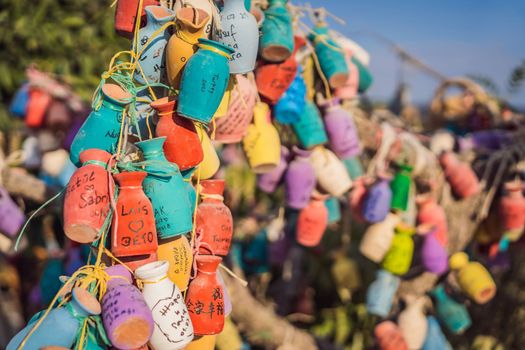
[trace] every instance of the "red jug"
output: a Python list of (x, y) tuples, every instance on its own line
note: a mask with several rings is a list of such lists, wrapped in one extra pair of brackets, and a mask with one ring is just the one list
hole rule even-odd
[(81, 243), (90, 243), (98, 239), (102, 228), (110, 210), (110, 196), (113, 196), (115, 185), (112, 178), (107, 170), (107, 164), (112, 155), (105, 151), (97, 149), (90, 149), (80, 153), (80, 160), (83, 165), (72, 175), (66, 188), (63, 210), (64, 226), (64, 231), (67, 237), (74, 241)]
[(294, 50), (291, 56), (283, 62), (278, 64), (272, 63), (265, 63), (258, 66), (256, 70), (256, 82), (259, 93), (261, 95), (268, 99), (274, 105), (292, 83), (298, 71), (298, 64), (295, 58), (297, 51), (307, 43), (304, 37), (294, 36)]
[(142, 183), (147, 174), (146, 172), (138, 171), (132, 172), (125, 172), (113, 175), (119, 186), (119, 192), (116, 207), (116, 212), (113, 219), (112, 253), (118, 257), (149, 255), (156, 253), (158, 245), (154, 214), (151, 203), (142, 190)]
[(525, 199), (522, 192), (523, 190), (523, 183), (518, 180), (507, 182), (503, 185), (506, 193), (501, 197), (499, 204), (499, 212), (501, 220), (501, 223), (505, 231), (523, 231), (525, 224)]
[(200, 240), (201, 244), (199, 251), (200, 254), (212, 254), (224, 256), (227, 255), (229, 250), (233, 233), (233, 218), (230, 210), (223, 202), (223, 195), (225, 184), (225, 180), (204, 180), (200, 183), (202, 187), (201, 196), (203, 200), (198, 206), (197, 210), (196, 225), (196, 232)]
[(460, 198), (466, 198), (479, 192), (480, 188), (478, 178), (472, 169), (466, 164), (459, 161), (453, 152), (444, 152), (440, 158), (440, 162), (444, 170), (445, 176), (451, 187), (455, 195)]
[(32, 127), (37, 128), (42, 126), (46, 113), (52, 101), (52, 97), (46, 91), (34, 88), (30, 88), (29, 92), (29, 96), (28, 103), (26, 109), (25, 123), (28, 127)]
[(197, 277), (191, 281), (186, 294), (186, 303), (194, 330), (194, 334), (197, 336), (218, 334), (223, 330), (225, 317), (224, 313), (224, 292), (220, 283), (217, 278), (217, 269), (222, 260), (220, 257), (209, 255), (196, 255), (197, 271)]
[[(120, 35), (128, 38), (132, 38), (135, 28), (135, 20), (138, 12), (139, 0), (118, 0), (115, 12), (115, 25), (114, 23), (115, 31)], [(141, 21), (141, 26), (145, 25), (146, 18), (146, 14), (144, 8), (151, 5), (158, 5), (158, 1), (154, 0), (142, 0)]]
[(378, 344), (378, 348), (381, 350), (408, 350), (408, 347), (399, 328), (394, 322), (390, 321), (383, 321), (376, 326), (374, 330), (374, 334)]
[(203, 159), (203, 151), (197, 131), (192, 121), (186, 118), (179, 116), (175, 113), (175, 107), (176, 101), (173, 96), (169, 96), (156, 100), (149, 105), (158, 112), (159, 120), (156, 129), (156, 136), (159, 137), (165, 136), (164, 150), (166, 158), (171, 162), (176, 163), (179, 167), (181, 171), (189, 169), (198, 165)]
[(419, 225), (428, 224), (435, 227), (436, 229), (434, 236), (440, 243), (444, 247), (446, 247), (448, 243), (448, 227), (446, 214), (442, 206), (438, 204), (435, 198), (430, 194), (425, 194), (417, 196), (416, 201), (418, 208), (417, 221)]
[(300, 211), (298, 218), (296, 232), (296, 239), (298, 243), (304, 246), (311, 247), (317, 246), (320, 242), (328, 224), (328, 210), (323, 201), (329, 197), (320, 195), (318, 196), (313, 196), (307, 206)]

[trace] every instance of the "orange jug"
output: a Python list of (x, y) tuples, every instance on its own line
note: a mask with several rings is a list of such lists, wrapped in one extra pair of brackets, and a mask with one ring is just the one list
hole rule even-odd
[(298, 243), (304, 246), (311, 247), (317, 246), (320, 242), (328, 224), (328, 210), (323, 202), (328, 196), (313, 196), (307, 206), (300, 211), (298, 218), (296, 232), (296, 239)]

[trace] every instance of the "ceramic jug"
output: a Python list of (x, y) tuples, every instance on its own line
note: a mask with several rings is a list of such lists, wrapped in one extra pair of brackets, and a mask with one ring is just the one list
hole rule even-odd
[(357, 130), (351, 115), (341, 107), (338, 99), (334, 98), (331, 102), (326, 103), (324, 106), (324, 124), (328, 137), (330, 147), (337, 156), (342, 159), (354, 157), (360, 155), (361, 151)]
[(177, 109), (177, 113), (182, 116), (204, 123), (209, 123), (220, 104), (227, 87), (230, 73), (229, 68), (228, 61), (234, 51), (230, 48), (222, 44), (211, 40), (199, 38), (199, 49), (188, 61), (183, 72), (180, 87), (179, 99)]
[(398, 318), (398, 324), (400, 329), (407, 344), (409, 350), (416, 350), (421, 349), (427, 335), (428, 325), (424, 312), (424, 305), (426, 301), (425, 297), (412, 297), (410, 294), (406, 299), (407, 304), (405, 309), (400, 314)]
[(25, 83), (17, 90), (9, 106), (9, 113), (13, 115), (21, 118), (25, 118), (27, 110), (29, 99), (29, 84)]
[(132, 95), (127, 92), (117, 85), (113, 84), (104, 84), (101, 89), (102, 95), (101, 103), (96, 105), (76, 135), (71, 145), (70, 152), (70, 160), (77, 166), (81, 165), (79, 158), (80, 153), (85, 150), (93, 148), (97, 148), (113, 154), (116, 150), (119, 137), (124, 110), (128, 104), (132, 102)]
[(155, 253), (158, 247), (154, 213), (151, 203), (145, 194), (142, 189), (142, 184), (148, 173), (141, 171), (132, 171), (113, 175), (119, 186), (119, 192), (116, 204), (116, 212), (113, 218), (113, 231), (111, 251), (115, 256), (119, 257), (143, 255), (149, 255)]
[(89, 149), (80, 153), (80, 160), (83, 165), (72, 176), (66, 188), (63, 210), (64, 226), (64, 231), (67, 237), (72, 240), (81, 243), (91, 243), (98, 239), (105, 221), (110, 211), (110, 204), (115, 186), (112, 178), (107, 170), (108, 163), (112, 155), (105, 151), (97, 149)]
[(305, 45), (306, 41), (303, 37), (295, 36), (294, 39), (294, 51), (292, 55), (282, 63), (277, 63), (263, 62), (259, 64), (255, 72), (257, 88), (260, 95), (267, 99), (270, 103), (275, 104), (292, 83), (297, 74), (298, 68), (298, 64), (295, 58), (297, 51)]
[(392, 192), (389, 184), (391, 177), (385, 173), (383, 174), (379, 174), (376, 183), (371, 186), (367, 191), (363, 204), (363, 218), (370, 223), (378, 223), (384, 220), (390, 211), (390, 205), (392, 196)]
[(209, 255), (196, 255), (197, 269), (197, 276), (190, 283), (186, 296), (186, 303), (194, 329), (196, 335), (211, 335), (220, 333), (224, 325), (224, 292), (217, 278), (216, 272), (218, 267), (222, 260), (220, 257)]
[(471, 168), (466, 164), (459, 161), (453, 152), (447, 152), (442, 154), (439, 160), (444, 170), (445, 176), (451, 187), (455, 195), (461, 198), (466, 198), (479, 192), (480, 188), (478, 178)]
[(223, 197), (225, 185), (225, 180), (205, 180), (200, 183), (202, 187), (201, 194), (202, 202), (197, 206), (196, 225), (196, 231), (201, 242), (200, 253), (203, 254), (227, 255), (229, 250), (233, 233), (233, 218), (230, 210), (223, 202)]
[(282, 124), (290, 124), (298, 122), (304, 110), (306, 97), (306, 86), (302, 74), (302, 69), (299, 67), (294, 79), (290, 85), (276, 103), (274, 107), (273, 113), (277, 121)]
[(208, 20), (204, 26), (204, 30), (205, 38), (209, 38), (212, 34), (212, 28), (215, 21), (214, 18), (218, 13), (218, 10), (215, 3), (209, 0), (179, 0), (175, 2), (173, 8), (175, 12), (179, 12), (184, 8), (195, 8), (204, 10), (208, 16)]
[(448, 296), (442, 284), (438, 284), (431, 292), (434, 302), (434, 307), (436, 315), (449, 331), (454, 334), (461, 334), (471, 326), (472, 322), (468, 312), (465, 306), (455, 301), (455, 300)]
[[(429, 230), (426, 231), (423, 240), (423, 244), (421, 248), (421, 261), (426, 270), (433, 273), (440, 275), (444, 273), (448, 270), (448, 256), (447, 252), (443, 246), (437, 238), (437, 229), (431, 226)], [(418, 231), (420, 231), (420, 227), (426, 225), (418, 226)]]
[(335, 154), (322, 146), (314, 148), (310, 156), (310, 160), (314, 169), (319, 186), (325, 191), (335, 197), (338, 197), (349, 191), (352, 185), (352, 182), (343, 164)]
[(54, 99), (50, 104), (47, 110), (45, 118), (45, 126), (50, 129), (57, 130), (61, 130), (66, 131), (71, 123), (71, 119), (70, 110), (66, 102), (58, 99)]
[(220, 161), (214, 146), (213, 145), (208, 134), (202, 125), (198, 123), (197, 127), (197, 131), (202, 146), (203, 152), (203, 158), (202, 162), (198, 165), (197, 170), (197, 176), (202, 180), (210, 179), (216, 174), (219, 169), (220, 165)]
[(434, 316), (428, 315), (427, 318), (428, 329), (424, 344), (423, 345), (422, 350), (452, 350), (452, 346), (449, 343), (442, 331), (438, 321)]
[(276, 189), (282, 178), (287, 168), (290, 152), (287, 147), (281, 146), (280, 155), (280, 160), (277, 166), (269, 172), (257, 175), (257, 187), (262, 191), (268, 193), (273, 193)]
[(449, 260), (450, 267), (455, 273), (460, 287), (465, 294), (479, 304), (484, 304), (491, 300), (496, 295), (496, 285), (491, 275), (484, 266), (477, 262), (470, 262), (467, 254), (463, 252), (459, 252), (452, 255)]
[(298, 121), (292, 124), (292, 127), (300, 143), (303, 148), (311, 148), (317, 145), (320, 145), (328, 142), (328, 137), (324, 128), (320, 113), (316, 105), (311, 101), (306, 101), (303, 113)]
[(49, 107), (52, 102), (52, 96), (46, 91), (40, 89), (34, 88), (29, 88), (29, 98), (28, 103), (26, 108), (25, 121), (26, 126), (33, 128), (38, 128), (43, 124), (46, 113)]
[(315, 171), (309, 159), (312, 152), (294, 147), (293, 152), (294, 150), (295, 157), (293, 161), (291, 161), (285, 174), (285, 194), (287, 206), (294, 209), (302, 209), (308, 204), (313, 190), (314, 190), (316, 183)]
[(328, 211), (328, 224), (336, 223), (340, 221), (341, 219), (341, 210), (339, 200), (335, 197), (331, 197), (326, 200), (325, 201), (324, 203)]
[(176, 13), (176, 30), (169, 40), (166, 49), (166, 59), (167, 75), (169, 84), (175, 89), (179, 88), (183, 70), (190, 57), (198, 50), (198, 39), (207, 37), (205, 33), (205, 27), (208, 22), (210, 17), (206, 11), (200, 8), (190, 7), (185, 7), (180, 9)]
[(403, 275), (407, 273), (412, 263), (414, 252), (414, 242), (412, 236), (415, 232), (415, 229), (409, 225), (401, 223), (396, 226), (395, 230), (395, 234), (389, 250), (385, 256), (382, 263), (383, 268), (397, 275)]
[(378, 324), (377, 324), (374, 330), (374, 335), (377, 341), (380, 350), (408, 350), (408, 347), (406, 343), (400, 330), (394, 322), (390, 321), (384, 321)]
[(107, 283), (106, 293), (102, 299), (102, 321), (108, 337), (111, 342), (116, 348), (126, 350), (131, 350), (139, 348), (147, 343), (152, 335), (154, 330), (154, 324), (152, 313), (138, 288), (133, 285), (132, 275), (126, 268), (121, 265), (113, 265), (104, 271), (111, 277)]
[[(47, 346), (60, 346), (69, 349), (73, 347), (84, 320), (91, 315), (99, 315), (101, 311), (100, 305), (96, 298), (80, 287), (75, 287), (72, 293), (72, 299), (62, 307), (52, 309), (40, 325), (25, 342), (24, 349), (40, 349)], [(25, 337), (37, 323), (39, 317), (33, 317), (25, 328), (16, 334), (7, 345), (6, 350), (17, 350)]]
[(163, 145), (166, 139), (165, 137), (159, 137), (135, 143), (136, 145), (143, 153), (145, 169), (148, 174), (143, 183), (144, 192), (151, 202), (153, 208), (157, 234), (159, 238), (164, 239), (190, 232), (192, 228), (193, 213), (190, 211), (191, 207), (182, 176), (176, 164), (169, 163), (164, 154)]
[(400, 282), (400, 278), (383, 269), (379, 269), (376, 273), (375, 279), (369, 286), (366, 293), (366, 307), (369, 314), (376, 315), (383, 318), (387, 317), (391, 310), (394, 297), (399, 287)]
[(277, 167), (280, 161), (280, 138), (276, 128), (272, 125), (270, 114), (270, 108), (266, 103), (258, 102), (254, 108), (254, 118), (253, 123), (249, 126), (246, 134), (243, 139), (243, 147), (246, 154), (249, 165), (252, 171), (257, 174), (269, 172)]
[(182, 349), (191, 342), (194, 336), (194, 329), (183, 297), (179, 289), (167, 276), (169, 265), (167, 261), (157, 261), (141, 266), (135, 271), (135, 275), (141, 280), (144, 286), (142, 292), (145, 300), (152, 312), (153, 318), (155, 325), (154, 330), (149, 342), (150, 347), (154, 350), (175, 350)]
[(5, 188), (0, 186), (0, 231), (11, 238), (15, 238), (26, 220), (25, 214), (17, 204), (10, 196), (8, 192)]
[(435, 237), (444, 248), (448, 243), (448, 226), (445, 212), (442, 206), (438, 204), (435, 198), (432, 194), (417, 195), (416, 202), (419, 208), (418, 209), (417, 220), (418, 224), (426, 224), (436, 226)]
[(409, 195), (411, 187), (411, 176), (412, 166), (405, 164), (398, 164), (398, 168), (390, 184), (392, 192), (392, 198), (390, 206), (392, 210), (407, 211), (409, 199)]
[(344, 100), (349, 100), (353, 99), (357, 97), (359, 82), (359, 71), (356, 65), (351, 61), (352, 53), (350, 50), (345, 49), (345, 62), (347, 65), (349, 71), (349, 75), (347, 81), (341, 86), (335, 89), (334, 94), (337, 97)]
[[(115, 23), (114, 25), (116, 33), (120, 35), (132, 39), (135, 28), (137, 13), (138, 13), (140, 0), (119, 0), (117, 3), (115, 13)], [(142, 22), (141, 24), (146, 22), (146, 13), (144, 9), (147, 6), (158, 5), (158, 1), (154, 0), (143, 0), (141, 12), (139, 20)]]
[(188, 119), (178, 116), (175, 112), (176, 99), (172, 97), (164, 97), (151, 103), (151, 107), (155, 109), (159, 117), (159, 121), (156, 127), (156, 137), (167, 137), (163, 147), (166, 158), (171, 162), (177, 164), (181, 171), (194, 167), (202, 161), (203, 157), (203, 152), (198, 133), (192, 121)]
[(233, 74), (244, 74), (253, 71), (256, 61), (258, 49), (259, 32), (256, 18), (246, 8), (243, 0), (225, 0), (223, 8), (220, 13), (221, 29), (214, 32), (214, 40), (230, 47), (235, 50), (230, 59), (230, 72)]
[(159, 260), (166, 260), (169, 264), (168, 277), (182, 292), (186, 290), (190, 279), (193, 257), (191, 247), (187, 238), (185, 235), (181, 235), (169, 239), (159, 240), (159, 244), (157, 252), (157, 256)]
[(347, 81), (349, 77), (349, 71), (346, 63), (344, 51), (341, 48), (329, 35), (326, 23), (319, 22), (314, 28), (312, 33), (309, 36), (309, 40), (314, 44), (315, 52), (319, 61), (320, 66), (323, 73), (327, 79), (331, 88), (335, 88), (342, 87)]
[(281, 62), (289, 58), (294, 48), (292, 21), (291, 15), (286, 7), (288, 0), (269, 0), (269, 7), (264, 11), (265, 19), (262, 25), (262, 34), (259, 45), (259, 53), (266, 61), (273, 62)]
[(309, 204), (300, 211), (297, 223), (296, 234), (296, 239), (299, 244), (308, 247), (313, 247), (319, 244), (326, 229), (328, 222), (328, 210), (324, 204), (324, 197), (317, 198), (312, 197)]
[(367, 228), (361, 241), (359, 249), (362, 254), (370, 260), (377, 263), (381, 262), (389, 250), (391, 246), (394, 235), (394, 230), (401, 219), (396, 215), (390, 212), (383, 221), (371, 225)]
[[(138, 46), (134, 48), (139, 56), (137, 69), (134, 75), (134, 79), (141, 84), (151, 84), (165, 81), (165, 50), (170, 34), (168, 28), (164, 26), (172, 21), (175, 17), (175, 13), (166, 7), (162, 6), (145, 6), (147, 21), (146, 27), (140, 29), (138, 35)], [(154, 33), (157, 36), (153, 37)], [(166, 29), (160, 30), (164, 27)]]
[(215, 133), (215, 140), (224, 143), (235, 143), (240, 142), (246, 133), (248, 127), (253, 117), (254, 109), (257, 99), (257, 89), (254, 83), (250, 80), (242, 75), (235, 75), (236, 82), (232, 90), (230, 102), (225, 116), (215, 119), (216, 126)]
[(352, 180), (355, 180), (362, 176), (364, 173), (363, 167), (359, 158), (359, 157), (355, 156), (357, 157), (343, 158), (342, 161), (346, 168), (349, 175)]
[(505, 194), (499, 199), (499, 214), (503, 228), (507, 231), (518, 232), (522, 232), (525, 226), (525, 199), (523, 196), (523, 185), (521, 181), (517, 180), (516, 181), (512, 181), (504, 183)]

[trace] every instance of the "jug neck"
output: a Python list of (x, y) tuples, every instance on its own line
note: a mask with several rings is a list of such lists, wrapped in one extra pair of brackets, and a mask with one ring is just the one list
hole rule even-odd
[(196, 257), (197, 269), (199, 274), (212, 275), (216, 275), (217, 269), (222, 260), (222, 258), (217, 256), (209, 255), (199, 255)]
[(175, 17), (175, 13), (169, 9), (163, 6), (151, 5), (153, 6), (146, 6), (144, 9), (146, 13), (147, 19), (147, 26), (159, 27), (166, 23), (172, 21)]
[(168, 96), (170, 97), (164, 97), (150, 103), (150, 107), (154, 109), (159, 117), (172, 117), (174, 113), (175, 109), (176, 101), (174, 97), (172, 96)]
[(136, 144), (140, 149), (143, 153), (145, 160), (154, 160), (167, 161), (164, 152), (163, 147), (166, 137), (158, 137), (147, 140), (138, 142)]
[(247, 11), (247, 9), (245, 5), (245, 1), (243, 0), (224, 0), (224, 4), (223, 11), (228, 11), (236, 10)]
[[(179, 28), (177, 30), (176, 35), (183, 40), (188, 41), (192, 44), (196, 44), (199, 36), (204, 32), (205, 26), (209, 19), (209, 14), (205, 11), (201, 9), (190, 7), (184, 7), (178, 11), (176, 17)], [(194, 38), (184, 38), (184, 32), (193, 34)], [(194, 40), (187, 40), (192, 39)]]
[(105, 169), (107, 169), (107, 164), (111, 158), (111, 154), (105, 151), (97, 149), (89, 149), (82, 152), (79, 157), (81, 162), (83, 166), (91, 164), (103, 167)]
[(95, 297), (85, 290), (79, 287), (75, 287), (72, 292), (72, 298), (70, 302), (65, 306), (74, 318), (84, 318), (93, 315), (97, 315), (101, 313), (101, 308), (100, 304)]
[(142, 189), (142, 183), (144, 179), (147, 175), (147, 173), (142, 171), (134, 171), (132, 172), (124, 172), (114, 175), (115, 180), (118, 182), (120, 190), (133, 189)]

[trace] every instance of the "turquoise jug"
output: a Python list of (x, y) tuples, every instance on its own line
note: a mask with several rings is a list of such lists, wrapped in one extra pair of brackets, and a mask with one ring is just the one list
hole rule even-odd
[(335, 223), (341, 220), (341, 212), (339, 200), (335, 197), (331, 197), (324, 201), (324, 203), (328, 210), (328, 224)]
[(376, 272), (376, 278), (370, 285), (367, 290), (366, 297), (366, 306), (369, 314), (375, 315), (385, 318), (390, 312), (394, 298), (400, 283), (400, 278), (385, 270), (381, 269)]
[(259, 43), (259, 52), (266, 61), (273, 62), (281, 62), (287, 59), (293, 53), (294, 44), (292, 22), (291, 16), (286, 6), (288, 0), (268, 0), (269, 6), (264, 12), (265, 18), (261, 28), (262, 34)]
[(440, 321), (444, 324), (451, 333), (457, 334), (461, 334), (470, 327), (472, 322), (469, 314), (465, 306), (465, 305), (459, 303), (447, 295), (444, 285), (440, 284), (431, 291), (431, 295), (433, 296), (436, 315)]
[(341, 87), (346, 84), (349, 74), (349, 70), (346, 63), (344, 51), (341, 48), (335, 41), (330, 38), (328, 28), (322, 21), (313, 29), (313, 33), (309, 35), (309, 39), (314, 45), (316, 54), (318, 58), (321, 69), (328, 81), (331, 88), (336, 88)]
[[(72, 291), (72, 300), (63, 307), (52, 309), (36, 330), (29, 337), (24, 345), (24, 349), (40, 349), (47, 346), (60, 346), (68, 349), (72, 348), (77, 338), (78, 333), (84, 321), (88, 316), (100, 314), (101, 308), (96, 298), (83, 289), (77, 287)], [(39, 319), (39, 317), (33, 317), (25, 328), (15, 335), (7, 345), (7, 350), (16, 350), (20, 345), (27, 334), (28, 334)]]
[(190, 205), (192, 216), (195, 211), (197, 203), (196, 204), (197, 198), (196, 190), (192, 183), (191, 179), (194, 172), (196, 168), (193, 168), (182, 171), (181, 173), (183, 177), (185, 187)]
[(342, 159), (342, 161), (346, 168), (348, 173), (350, 176), (352, 180), (354, 180), (360, 177), (364, 174), (364, 172), (360, 159), (356, 156), (357, 157), (352, 157), (344, 159)]
[(257, 57), (259, 37), (259, 31), (256, 19), (245, 6), (245, 0), (224, 0), (224, 6), (220, 13), (221, 29), (214, 32), (214, 40), (230, 47), (235, 50), (231, 57), (229, 64), (231, 74), (244, 74), (253, 71)]
[(144, 192), (151, 202), (153, 207), (157, 232), (159, 239), (166, 239), (192, 231), (192, 222), (193, 214), (187, 193), (186, 187), (181, 174), (176, 164), (168, 162), (164, 154), (163, 147), (166, 137), (159, 137), (148, 140), (135, 143), (143, 153), (146, 165), (145, 169), (148, 174), (143, 183)]
[(326, 143), (328, 140), (320, 112), (316, 105), (311, 101), (306, 101), (303, 113), (298, 121), (292, 124), (293, 129), (300, 143), (303, 148), (309, 148)]
[(181, 81), (177, 112), (180, 115), (204, 123), (209, 123), (220, 104), (228, 84), (230, 71), (228, 62), (234, 50), (229, 47), (215, 41), (203, 38), (199, 38), (199, 49), (189, 60), (184, 69)]
[(81, 166), (79, 158), (80, 153), (85, 150), (95, 148), (103, 150), (113, 154), (116, 150), (119, 137), (124, 110), (128, 104), (132, 102), (132, 95), (127, 92), (117, 85), (113, 84), (104, 84), (101, 89), (102, 98), (100, 102), (96, 102), (94, 108), (76, 135), (71, 145), (70, 154), (70, 159), (77, 167)]
[(302, 75), (302, 70), (300, 67), (292, 83), (280, 98), (274, 107), (274, 116), (277, 121), (282, 124), (290, 124), (298, 121), (305, 108), (306, 89), (306, 85)]
[(427, 322), (428, 326), (427, 333), (424, 344), (421, 350), (452, 350), (452, 348), (442, 331), (438, 321), (435, 317), (431, 316), (427, 316)]
[(145, 6), (147, 22), (146, 26), (140, 29), (138, 35), (137, 53), (141, 55), (138, 60), (139, 64), (133, 78), (141, 84), (149, 84), (162, 82), (166, 82), (165, 53), (165, 48), (170, 35), (169, 29), (167, 26), (153, 37), (153, 35), (157, 32), (166, 24), (173, 21), (175, 17), (175, 13), (166, 7), (162, 6)]

